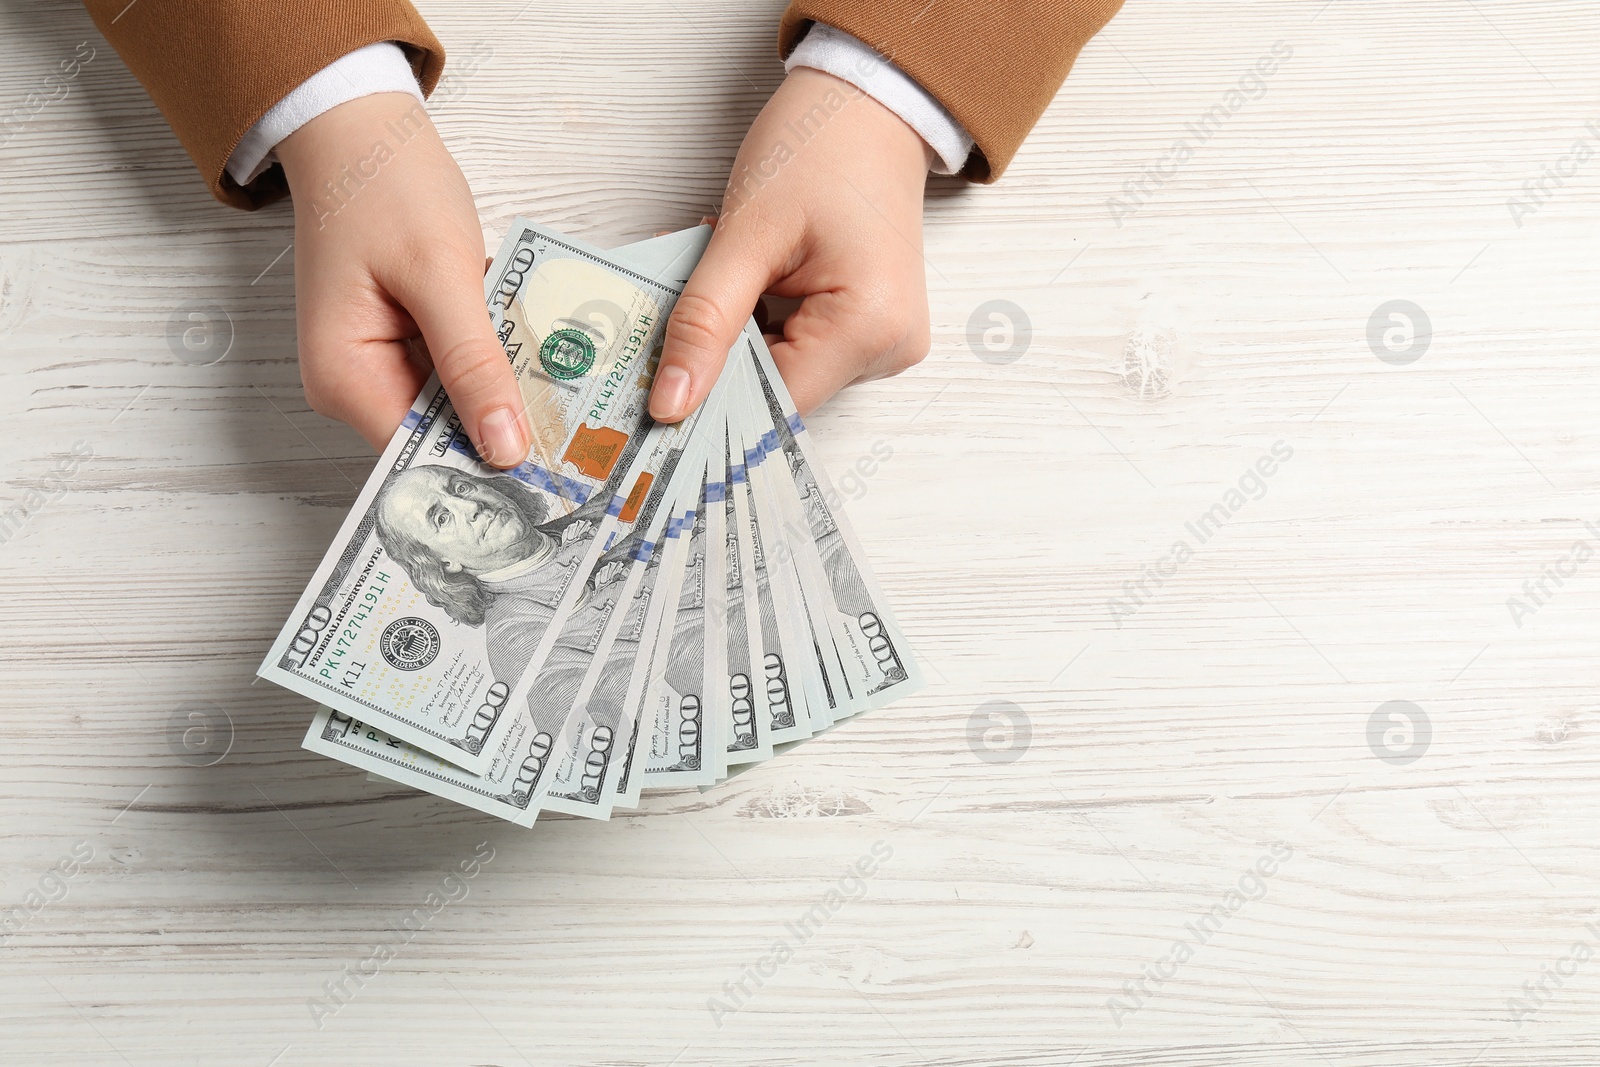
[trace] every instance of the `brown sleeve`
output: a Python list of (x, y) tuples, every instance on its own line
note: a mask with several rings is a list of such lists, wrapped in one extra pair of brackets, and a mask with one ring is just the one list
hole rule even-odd
[(1120, 0), (791, 0), (780, 24), (779, 55), (786, 58), (813, 22), (820, 22), (855, 36), (884, 55), (937, 99), (975, 140), (976, 148), (961, 173), (972, 181), (992, 182), (1001, 175), (1062, 84), (1082, 47), (1122, 7)]
[(285, 195), (287, 188), (280, 166), (272, 168), (245, 189), (224, 172), (225, 163), (242, 137), (267, 110), (324, 66), (364, 45), (393, 40), (404, 48), (425, 92), (431, 92), (444, 66), (442, 46), (407, 0), (133, 0), (84, 0), (93, 20), (155, 102), (219, 200), (249, 210)]

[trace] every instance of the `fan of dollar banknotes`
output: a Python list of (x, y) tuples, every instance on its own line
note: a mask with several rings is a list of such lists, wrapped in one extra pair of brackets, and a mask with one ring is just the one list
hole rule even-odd
[(260, 669), (260, 676), (319, 702), (304, 747), (368, 771), (372, 779), (402, 783), (526, 826), (545, 810), (604, 819), (651, 788), (706, 787), (865, 710), (879, 707), (919, 688), (921, 675), (754, 322), (749, 323), (705, 405), (677, 425), (655, 423), (646, 402), (673, 304), (711, 235), (704, 226), (604, 252), (517, 218), (485, 279), (489, 315), (520, 384), (535, 438), (525, 462), (505, 472), (481, 463), (437, 378), (412, 405)]

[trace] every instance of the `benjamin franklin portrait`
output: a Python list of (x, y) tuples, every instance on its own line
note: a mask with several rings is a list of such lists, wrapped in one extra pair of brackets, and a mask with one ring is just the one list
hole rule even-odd
[(600, 492), (570, 514), (549, 520), (544, 498), (512, 477), (478, 475), (446, 466), (423, 465), (393, 475), (379, 492), (375, 510), (377, 539), (428, 600), (462, 625), (484, 628), (491, 668), (498, 680), (514, 687), (552, 617), (566, 576), (581, 559), (594, 526), (604, 517), (608, 494)]
[[(550, 520), (543, 498), (513, 477), (478, 475), (446, 466), (422, 465), (393, 475), (377, 494), (374, 532), (389, 556), (405, 569), (416, 589), (459, 624), (484, 628), (489, 664), (496, 680), (515, 687), (554, 617), (564, 579), (581, 562), (593, 531), (603, 518), (611, 494), (602, 490), (573, 512)], [(610, 565), (627, 561), (638, 543), (639, 529), (606, 552), (592, 570), (579, 601), (529, 691), (529, 706), (540, 729), (557, 732), (575, 700), (591, 658), (583, 636), (597, 631), (596, 615), (610, 600), (595, 595), (600, 574), (618, 580), (622, 569)], [(618, 639), (586, 708), (595, 721), (616, 725), (638, 647), (635, 640)]]

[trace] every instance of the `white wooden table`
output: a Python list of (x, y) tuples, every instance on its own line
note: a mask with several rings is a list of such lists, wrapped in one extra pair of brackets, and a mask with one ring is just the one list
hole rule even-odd
[[(813, 421), (835, 474), (885, 446), (893, 456), (860, 482), (850, 510), (932, 679), (926, 691), (710, 792), (660, 796), (604, 825), (555, 818), (524, 832), (420, 794), (383, 787), (298, 747), (310, 706), (252, 675), (374, 459), (355, 434), (308, 411), (297, 384), (288, 208), (238, 214), (212, 203), (154, 108), (74, 3), (5, 2), (0, 114), (12, 113), (82, 41), (97, 51), (78, 77), (0, 148), (0, 333), (4, 370), (1, 511), (26, 513), (1, 547), (0, 908), (21, 907), (0, 957), (0, 1060), (22, 1064), (1158, 1064), (1594, 1064), (1599, 961), (1600, 706), (1595, 653), (1598, 523), (1600, 164), (1571, 146), (1600, 147), (1599, 25), (1590, 4), (1135, 1), (1096, 42), (1000, 186), (933, 182), (926, 227), (934, 352), (904, 378), (850, 391)], [(480, 60), (433, 109), (474, 187), (492, 244), (517, 211), (603, 245), (694, 222), (713, 206), (743, 129), (782, 74), (771, 53), (778, 4), (540, 2), (422, 5), (449, 49)], [(168, 320), (188, 300), (225, 308), (236, 332), (228, 357), (207, 367), (174, 358)], [(388, 961), (372, 953), (482, 841), (494, 859)], [(1010, 363), (969, 338), (971, 317), (993, 299), (1023, 308), (1032, 336)], [(1130, 337), (1152, 329), (1177, 337), (1165, 367), (1124, 367)], [(1279, 41), (1291, 54), (1230, 110), (1228, 94)], [(827, 895), (874, 846), (890, 856), (843, 902)], [(1175, 166), (1172, 145), (1216, 108), (1211, 137)], [(1432, 334), (1378, 314), (1392, 300), (1422, 309)], [(183, 757), (182, 728), (210, 729), (207, 758)]]

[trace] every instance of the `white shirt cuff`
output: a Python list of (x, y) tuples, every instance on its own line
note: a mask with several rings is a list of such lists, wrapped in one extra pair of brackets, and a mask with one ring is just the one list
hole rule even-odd
[(877, 100), (911, 126), (935, 152), (939, 160), (931, 170), (938, 175), (959, 173), (974, 145), (973, 139), (955, 118), (924, 88), (892, 62), (860, 40), (827, 24), (815, 23), (785, 61), (786, 72), (798, 66), (817, 69), (851, 83)]
[(402, 48), (391, 42), (380, 42), (361, 47), (323, 68), (289, 93), (262, 116), (241, 139), (226, 164), (227, 173), (241, 186), (247, 186), (277, 161), (273, 150), (281, 141), (309, 121), (343, 103), (369, 95), (385, 92), (408, 92), (421, 102), (423, 97)]

